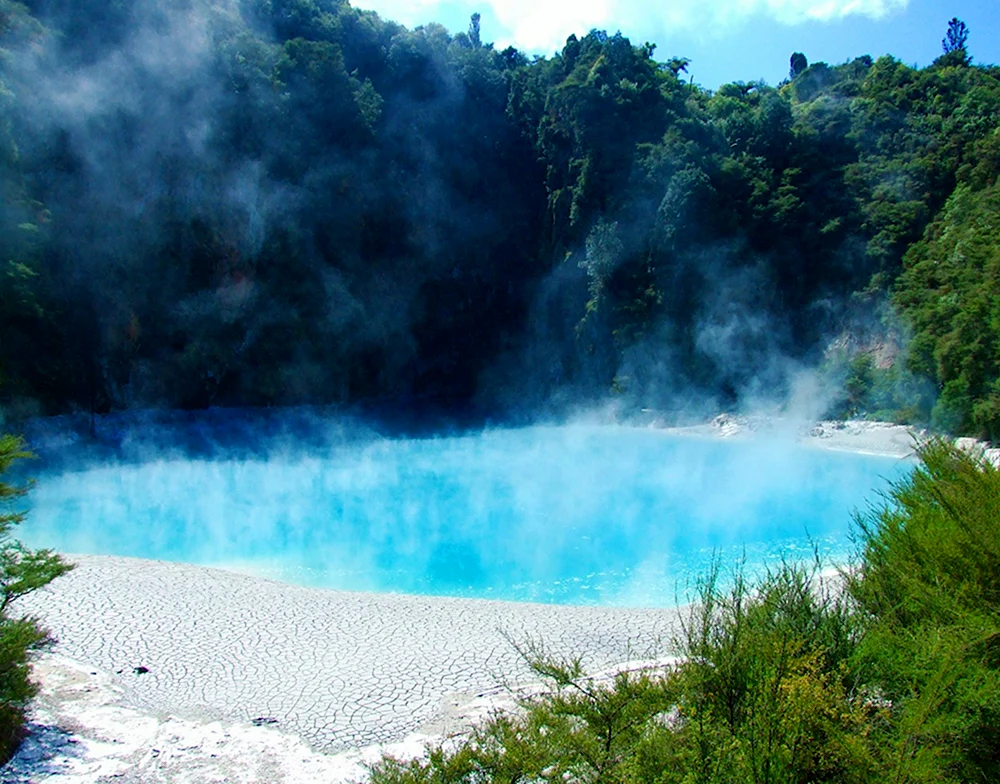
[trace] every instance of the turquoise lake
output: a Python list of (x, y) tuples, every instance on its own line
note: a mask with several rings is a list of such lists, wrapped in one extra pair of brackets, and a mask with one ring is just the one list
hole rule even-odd
[(26, 543), (73, 553), (121, 555), (219, 566), (307, 586), (573, 604), (668, 606), (686, 598), (684, 591), (718, 558), (725, 570), (744, 558), (750, 570), (782, 558), (810, 558), (814, 547), (830, 562), (843, 562), (852, 551), (851, 514), (879, 501), (878, 493), (912, 467), (904, 460), (825, 451), (774, 440), (728, 440), (675, 436), (649, 430), (611, 427), (536, 427), (446, 438), (374, 440), (311, 452), (290, 449), (263, 459), (163, 459), (137, 463), (109, 463), (87, 470), (43, 473), (31, 495), (30, 517), (20, 531)]

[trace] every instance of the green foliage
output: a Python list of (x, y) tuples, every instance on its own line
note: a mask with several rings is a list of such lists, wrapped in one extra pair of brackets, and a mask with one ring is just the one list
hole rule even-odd
[(564, 664), (536, 652), (529, 652), (534, 671), (554, 686), (554, 691), (545, 697), (529, 700), (524, 705), (530, 717), (529, 724), (547, 728), (546, 732), (559, 740), (550, 747), (555, 753), (555, 769), (544, 774), (585, 781), (628, 781), (641, 763), (642, 744), (651, 729), (661, 722), (675, 701), (671, 683), (651, 670), (619, 673), (605, 679), (587, 678), (578, 659)]
[(856, 417), (925, 426), (931, 423), (931, 412), (936, 396), (932, 383), (909, 369), (903, 357), (899, 356), (883, 366), (878, 365), (874, 352), (861, 350), (853, 354), (843, 351), (830, 353), (824, 362), (823, 373), (831, 388), (842, 389), (842, 395), (833, 401), (825, 416), (839, 419)]
[(852, 623), (844, 596), (814, 586), (815, 572), (785, 565), (754, 588), (739, 574), (732, 589), (722, 590), (715, 572), (702, 585), (701, 600), (689, 617), (679, 648), (684, 660), (673, 668), (656, 667), (599, 678), (587, 677), (578, 661), (557, 662), (529, 646), (526, 652), (536, 673), (551, 685), (547, 694), (522, 701), (519, 715), (496, 715), (477, 729), (468, 741), (433, 749), (427, 759), (402, 763), (387, 758), (373, 768), (373, 783), (569, 780), (586, 782), (704, 782), (866, 781), (876, 764), (863, 731), (871, 711), (848, 693), (844, 662), (852, 648)]
[[(0, 359), (8, 408), (27, 400), (46, 413), (143, 405), (187, 407), (414, 400), (496, 408), (507, 394), (529, 407), (568, 389), (597, 399), (625, 376), (633, 403), (657, 407), (679, 392), (730, 403), (750, 386), (771, 385), (775, 351), (807, 364), (822, 353), (857, 291), (887, 293), (959, 184), (978, 192), (996, 181), (1000, 87), (997, 68), (970, 65), (965, 27), (953, 19), (942, 59), (921, 70), (887, 57), (827, 64), (792, 55), (789, 80), (777, 87), (741, 81), (705, 91), (686, 78), (687, 57), (654, 58), (655, 46), (593, 29), (548, 59), (492, 49), (478, 14), (458, 35), (433, 22), (411, 30), (339, 0), (250, 0), (223, 6), (206, 0), (182, 27), (170, 4), (138, 7), (116, 0), (26, 4), (0, 0)], [(988, 432), (1000, 406), (988, 370), (950, 368), (960, 349), (921, 346), (910, 372), (933, 379), (941, 396), (936, 425)], [(85, 123), (46, 87), (86, 72), (94, 94), (123, 94), (116, 102), (94, 102)], [(872, 402), (861, 387), (879, 388), (882, 373), (858, 369), (848, 407), (922, 412), (924, 401)], [(184, 79), (160, 58), (137, 58), (127, 49), (148, 33), (163, 52), (191, 46)], [(902, 392), (909, 384), (903, 377), (885, 383)], [(524, 389), (538, 389), (539, 401), (523, 401)], [(105, 66), (121, 60), (127, 74)]]
[(850, 184), (865, 194), (865, 212), (870, 233), (869, 252), (893, 275), (909, 245), (919, 239), (926, 226), (954, 189), (957, 172), (970, 161), (977, 141), (996, 128), (995, 117), (987, 119), (1000, 97), (1000, 84), (990, 71), (979, 69), (933, 68), (916, 71), (889, 57), (882, 57), (874, 63), (861, 85), (861, 91), (854, 103), (855, 121), (852, 133), (862, 151), (858, 163), (849, 168)]
[[(23, 520), (24, 514), (11, 506), (29, 489), (0, 480), (0, 618), (0, 766), (12, 755), (19, 743), (26, 710), (36, 690), (30, 679), (29, 659), (31, 653), (43, 647), (48, 641), (47, 635), (34, 618), (11, 616), (12, 602), (41, 588), (73, 568), (60, 557), (49, 550), (30, 550), (13, 538), (14, 528)], [(3, 434), (0, 438), (0, 477), (4, 476), (15, 462), (31, 456), (25, 449), (22, 439)]]
[(936, 221), (928, 229), (923, 240), (915, 244), (906, 255), (905, 268), (896, 285), (895, 302), (914, 327), (911, 367), (936, 379), (942, 392), (933, 412), (933, 424), (947, 431), (997, 437), (1000, 433), (1000, 299), (997, 295), (1000, 285), (1000, 187), (996, 183), (979, 191), (960, 183)]
[(427, 759), (407, 762), (385, 759), (373, 767), (372, 784), (411, 784), (429, 782), (533, 781), (630, 782), (661, 760), (661, 752), (654, 739), (670, 724), (667, 712), (676, 701), (671, 682), (652, 671), (622, 672), (610, 677), (588, 678), (578, 661), (566, 662), (554, 661), (537, 649), (524, 650), (536, 674), (546, 680), (553, 690), (544, 696), (523, 699), (522, 715), (498, 714), (474, 730), (469, 740), (456, 748), (439, 747), (431, 750)]
[(0, 765), (7, 761), (16, 750), (21, 740), (26, 710), (37, 690), (30, 679), (29, 655), (45, 646), (50, 640), (38, 624), (30, 619), (13, 619), (0, 615)]
[(849, 586), (866, 626), (856, 658), (858, 672), (877, 683), (880, 696), (890, 707), (894, 734), (885, 739), (886, 764), (897, 781), (994, 781), (1000, 776), (1000, 745), (995, 731), (1000, 715), (1000, 543), (996, 526), (1000, 516), (1000, 472), (986, 461), (941, 441), (923, 448), (921, 465), (910, 477), (894, 485), (883, 507), (861, 521), (863, 559)]
[(849, 695), (846, 664), (853, 647), (855, 621), (844, 596), (817, 577), (818, 571), (786, 564), (751, 585), (742, 573), (737, 573), (730, 591), (720, 591), (717, 572), (707, 577), (680, 645), (685, 659), (675, 676), (680, 690), (678, 740), (686, 743), (698, 781), (713, 782), (735, 781), (760, 782), (830, 780), (863, 782), (874, 764), (862, 731), (867, 721), (867, 710)]

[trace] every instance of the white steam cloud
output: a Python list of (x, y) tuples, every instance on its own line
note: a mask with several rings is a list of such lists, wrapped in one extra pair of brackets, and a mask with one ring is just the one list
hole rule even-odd
[[(521, 49), (546, 54), (561, 48), (569, 34), (584, 34), (592, 29), (621, 30), (635, 39), (652, 36), (657, 30), (689, 34), (696, 31), (727, 32), (752, 17), (762, 16), (784, 24), (797, 24), (810, 21), (834, 21), (853, 16), (880, 19), (893, 12), (906, 9), (910, 0), (577, 0), (571, 3), (558, 0), (466, 0), (468, 15), (475, 11), (488, 12), (499, 23), (501, 30), (491, 29), (488, 36), (500, 45), (511, 44)], [(382, 16), (411, 26), (445, 20), (454, 14), (456, 3), (443, 0), (359, 0), (355, 5), (377, 11)]]

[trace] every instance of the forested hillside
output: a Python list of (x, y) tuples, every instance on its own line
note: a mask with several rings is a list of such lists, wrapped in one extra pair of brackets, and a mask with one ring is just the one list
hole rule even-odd
[(818, 366), (845, 391), (830, 403), (835, 413), (877, 412), (965, 432), (1000, 434), (997, 177), (1000, 172), (1000, 69), (972, 64), (961, 28), (953, 24), (938, 62), (919, 70), (887, 57), (829, 65), (793, 55), (789, 80), (778, 86), (737, 82), (711, 92), (689, 82), (684, 57), (659, 57), (652, 46), (595, 30), (548, 59), (493, 48), (475, 16), (467, 33), (452, 35), (436, 24), (410, 30), (336, 0), (0, 0), (0, 179), (4, 195), (0, 221), (2, 393), (8, 413), (100, 412), (126, 408), (390, 402), (522, 417), (615, 396), (625, 405), (680, 411), (785, 395), (795, 369)]

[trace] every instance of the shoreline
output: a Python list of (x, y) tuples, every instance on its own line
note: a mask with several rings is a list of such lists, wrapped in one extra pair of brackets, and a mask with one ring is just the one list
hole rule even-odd
[(40, 658), (36, 672), (42, 688), (30, 737), (5, 771), (5, 781), (26, 782), (43, 770), (56, 782), (95, 782), (109, 774), (124, 782), (189, 781), (337, 782), (358, 780), (364, 761), (386, 750), (396, 754), (420, 754), (425, 742), (461, 732), (500, 704), (512, 704), (507, 688), (537, 681), (512, 644), (543, 640), (548, 653), (558, 656), (581, 655), (588, 670), (599, 671), (664, 655), (685, 609), (637, 609), (565, 606), (389, 594), (360, 594), (299, 587), (212, 568), (107, 556), (78, 556), (76, 570), (20, 602), (19, 611), (37, 615), (59, 641)]
[[(661, 427), (663, 431), (679, 434), (685, 432), (718, 438), (751, 438), (771, 435), (793, 438), (796, 443), (808, 447), (859, 454), (907, 459), (915, 457), (917, 448), (933, 436), (925, 429), (885, 421), (858, 419), (836, 420), (792, 420), (766, 416), (721, 414), (706, 423), (689, 427)], [(960, 449), (984, 459), (994, 466), (1000, 468), (1000, 448), (979, 439), (967, 437), (951, 437), (951, 441)]]
[(925, 430), (889, 422), (862, 420), (799, 420), (761, 415), (741, 415), (721, 414), (701, 424), (686, 426), (669, 426), (655, 420), (646, 427), (672, 435), (741, 440), (768, 437), (785, 440), (804, 447), (882, 457), (911, 458), (920, 442), (929, 437)]

